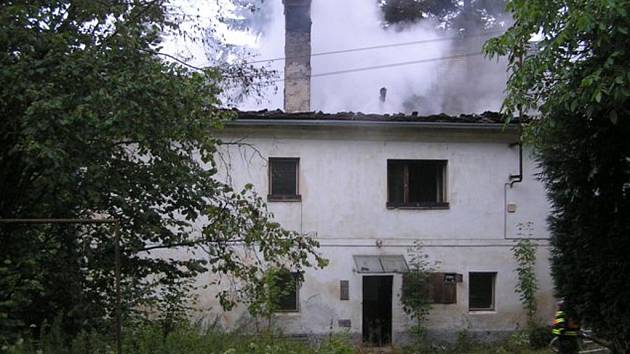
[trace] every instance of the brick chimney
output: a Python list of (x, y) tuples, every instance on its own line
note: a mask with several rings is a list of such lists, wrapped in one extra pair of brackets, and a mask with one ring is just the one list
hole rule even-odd
[(311, 40), (310, 36), (311, 26), (310, 10), (311, 4), (311, 0), (283, 0), (285, 19), (285, 48), (284, 89), (284, 110), (287, 112), (303, 112), (310, 111), (310, 83), (311, 67), (310, 63), (311, 47)]

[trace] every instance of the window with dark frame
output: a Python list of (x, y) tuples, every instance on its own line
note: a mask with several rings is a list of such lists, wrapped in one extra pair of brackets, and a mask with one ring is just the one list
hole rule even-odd
[(446, 176), (447, 160), (388, 160), (387, 167), (388, 194), (387, 207), (393, 208), (400, 207), (408, 207), (447, 208), (449, 205), (446, 199)]
[(268, 201), (301, 201), (301, 197), (299, 194), (299, 158), (269, 158), (269, 190)]
[(495, 289), (496, 273), (492, 272), (471, 272), (469, 275), (469, 311), (493, 311), (495, 308), (494, 298), (495, 300)]
[(279, 273), (276, 278), (278, 287), (281, 290), (275, 300), (278, 312), (299, 312), (299, 289), (300, 283), (299, 278), (299, 274), (294, 272), (287, 272), (289, 271)]

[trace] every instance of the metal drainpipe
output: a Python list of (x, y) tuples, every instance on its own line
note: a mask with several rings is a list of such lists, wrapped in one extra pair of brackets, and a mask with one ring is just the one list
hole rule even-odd
[(522, 144), (523, 143), (520, 142), (516, 143), (510, 144), (511, 147), (515, 145), (518, 145), (519, 149), (519, 174), (517, 175), (512, 175), (512, 173), (509, 177), (510, 181), (509, 184), (511, 189), (515, 183), (521, 183), (523, 179), (523, 165), (522, 148)]
[(517, 145), (519, 146), (519, 174), (516, 175), (510, 174), (509, 179), (510, 181), (504, 184), (504, 239), (514, 239), (512, 238), (508, 238), (507, 231), (507, 220), (508, 216), (507, 203), (507, 195), (508, 185), (511, 189), (515, 183), (521, 183), (523, 180), (523, 169), (522, 146), (522, 142), (517, 142), (519, 143), (514, 143), (510, 144), (510, 147)]

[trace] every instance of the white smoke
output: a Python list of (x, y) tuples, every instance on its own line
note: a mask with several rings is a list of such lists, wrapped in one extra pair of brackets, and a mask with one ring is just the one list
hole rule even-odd
[[(312, 109), (329, 112), (348, 111), (377, 112), (401, 112), (404, 99), (412, 92), (428, 92), (431, 83), (438, 79), (437, 72), (440, 62), (423, 63), (377, 69), (312, 78)], [(381, 25), (381, 16), (376, 1), (348, 0), (342, 2), (331, 0), (314, 0), (312, 8), (312, 45), (314, 53), (349, 48), (360, 48), (438, 38), (437, 34), (429, 28), (429, 24), (412, 26), (401, 31), (384, 30)], [(312, 57), (312, 73), (316, 75), (327, 72), (348, 70), (400, 63), (440, 57), (448, 53), (449, 43), (445, 41), (414, 45), (392, 47), (347, 53)], [(387, 89), (386, 101), (383, 105), (379, 99), (379, 91), (383, 86)]]
[[(328, 112), (355, 111), (370, 113), (391, 113), (417, 111), (421, 114), (450, 113), (477, 113), (488, 110), (499, 110), (507, 77), (504, 63), (496, 63), (477, 55), (458, 59), (430, 61), (436, 58), (481, 52), (481, 45), (486, 38), (475, 37), (463, 46), (461, 40), (452, 40), (456, 35), (435, 30), (435, 24), (426, 22), (403, 28), (383, 28), (381, 12), (376, 1), (366, 0), (313, 0), (311, 9), (312, 27), (312, 54), (316, 53), (435, 39), (445, 39), (424, 43), (312, 57), (311, 110)], [(257, 45), (261, 53), (257, 59), (284, 57), (284, 20), (282, 0), (272, 0), (268, 9), (275, 19), (258, 39)], [(241, 109), (283, 108), (283, 83), (278, 79), (276, 92), (269, 90), (262, 104), (251, 101), (242, 103)], [(390, 67), (326, 76), (317, 76), (324, 73), (387, 65), (395, 65)], [(383, 86), (387, 89), (386, 102), (379, 101), (379, 91)], [(270, 64), (281, 73), (284, 64), (281, 60)], [(429, 60), (421, 63), (399, 66), (394, 66), (398, 63)]]
[[(478, 113), (488, 110), (499, 110), (507, 77), (505, 62), (495, 63), (477, 54), (458, 59), (434, 60), (440, 58), (481, 52), (481, 46), (488, 37), (472, 37), (465, 41), (458, 39), (453, 40), (456, 34), (436, 30), (436, 24), (427, 22), (402, 28), (382, 28), (382, 14), (377, 2), (373, 0), (313, 0), (311, 10), (312, 27), (311, 36), (313, 54), (325, 52), (427, 40), (431, 42), (311, 57), (312, 72), (311, 87), (311, 110), (328, 112), (351, 111), (369, 113), (392, 113), (417, 111), (421, 114), (439, 114)], [(267, 12), (262, 32), (250, 35), (250, 43), (258, 55), (248, 60), (253, 61), (284, 57), (284, 17), (282, 0), (265, 0), (263, 10)], [(242, 110), (283, 109), (283, 59), (257, 64), (278, 71), (279, 75), (273, 86), (266, 89), (260, 97), (249, 97), (237, 106)], [(384, 65), (390, 67), (326, 76), (317, 76), (326, 73)], [(386, 99), (384, 103), (379, 100), (379, 93), (382, 87), (387, 89)], [(425, 61), (420, 63), (398, 66), (400, 62)]]

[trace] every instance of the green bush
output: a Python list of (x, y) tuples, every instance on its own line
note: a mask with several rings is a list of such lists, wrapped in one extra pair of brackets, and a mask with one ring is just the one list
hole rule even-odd
[(348, 335), (337, 335), (332, 337), (328, 340), (323, 343), (320, 348), (317, 352), (319, 354), (352, 354), (356, 352)]
[[(322, 342), (318, 349), (305, 343), (294, 340), (268, 335), (249, 335), (237, 333), (228, 333), (212, 328), (204, 330), (199, 327), (185, 323), (178, 323), (172, 331), (165, 335), (159, 323), (150, 323), (125, 328), (123, 346), (123, 352), (133, 354), (238, 354), (242, 353), (253, 354), (351, 354), (356, 352), (348, 335), (336, 335)], [(52, 326), (47, 326), (41, 336), (41, 340), (26, 339), (11, 347), (3, 347), (0, 352), (14, 354), (109, 354), (114, 353), (115, 343), (110, 334), (103, 334), (82, 332), (74, 338), (67, 338), (60, 329), (62, 321), (55, 321)]]
[(533, 349), (541, 349), (547, 347), (552, 338), (552, 334), (550, 328), (543, 326), (536, 326), (529, 329), (529, 346)]

